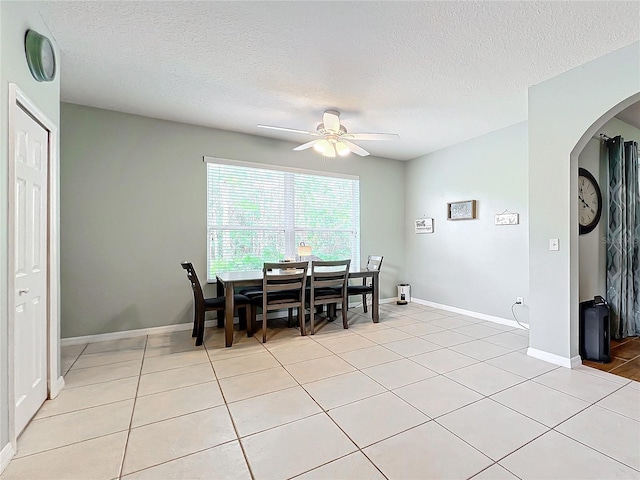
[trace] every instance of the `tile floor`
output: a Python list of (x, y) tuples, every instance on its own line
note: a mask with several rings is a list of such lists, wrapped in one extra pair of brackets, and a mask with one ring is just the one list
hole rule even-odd
[(207, 329), (204, 347), (195, 347), (189, 331), (62, 348), (66, 387), (57, 399), (46, 402), (18, 441), (18, 452), (0, 478), (5, 479), (274, 479), (428, 479), (433, 478), (520, 479), (640, 479), (640, 383), (583, 366), (570, 371), (526, 356), (528, 332), (418, 305), (381, 305), (381, 322), (375, 325), (359, 308), (349, 311), (350, 329), (344, 331), (339, 322), (321, 322), (315, 336), (299, 337), (297, 329), (273, 328), (265, 345), (239, 331), (233, 348), (223, 348), (223, 331)]

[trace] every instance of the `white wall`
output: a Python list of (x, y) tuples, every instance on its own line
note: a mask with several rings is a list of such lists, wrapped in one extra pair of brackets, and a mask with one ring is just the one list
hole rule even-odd
[[(59, 125), (59, 93), (60, 89), (59, 74), (52, 83), (37, 83), (32, 77), (25, 60), (24, 37), (27, 29), (33, 29), (49, 37), (54, 42), (53, 38), (39, 15), (32, 6), (21, 2), (0, 1), (0, 146), (0, 195), (0, 281), (0, 434), (0, 452), (9, 441), (8, 421), (9, 407), (12, 403), (7, 396), (8, 369), (7, 364), (8, 315), (7, 306), (7, 191), (6, 187), (8, 180), (8, 95), (9, 83), (15, 83), (54, 124)], [(60, 58), (59, 51), (56, 58)]]
[[(61, 113), (61, 219), (62, 338), (192, 322), (192, 294), (179, 261), (191, 260), (202, 279), (206, 279), (206, 169), (202, 156), (209, 156), (356, 175), (360, 177), (361, 207), (361, 255), (380, 254), (385, 257), (381, 278), (381, 298), (395, 297), (395, 284), (404, 279), (403, 192), (405, 166), (403, 162), (373, 157), (350, 156), (326, 160), (312, 150), (293, 152), (296, 144), (243, 134), (205, 128), (63, 103)], [(208, 295), (215, 295), (214, 287), (208, 287)]]
[[(606, 298), (606, 243), (608, 220), (608, 164), (605, 143), (592, 137), (579, 155), (578, 165), (592, 173), (597, 180), (601, 190), (603, 199), (603, 209), (600, 221), (596, 228), (590, 233), (579, 236), (579, 296), (580, 302), (593, 299), (594, 295), (600, 295)], [(598, 130), (612, 137), (621, 135), (625, 141), (635, 140), (640, 143), (640, 130), (614, 117)]]
[[(544, 82), (529, 89), (529, 208), (530, 228), (529, 241), (530, 283), (530, 354), (555, 358), (567, 366), (571, 360), (578, 360), (578, 262), (577, 185), (578, 154), (603, 124), (622, 109), (637, 100), (636, 96), (640, 90), (640, 42), (635, 43)], [(549, 238), (559, 238), (560, 251), (548, 251)]]
[[(405, 224), (407, 267), (407, 280), (412, 286), (412, 297), (506, 319), (513, 320), (511, 309), (517, 295), (525, 297), (525, 306), (517, 308), (518, 320), (528, 322), (528, 268), (527, 123), (521, 123), (409, 161), (406, 169)], [(447, 202), (477, 199), (478, 211), (477, 220), (447, 221)], [(495, 226), (493, 216), (505, 210), (520, 213), (520, 224), (513, 226)], [(414, 234), (414, 220), (423, 217), (434, 217), (434, 234)]]

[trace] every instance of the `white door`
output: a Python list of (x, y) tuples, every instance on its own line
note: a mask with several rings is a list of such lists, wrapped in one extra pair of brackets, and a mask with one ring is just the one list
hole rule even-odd
[(47, 254), (48, 142), (48, 131), (20, 108), (16, 108), (14, 135), (15, 196), (14, 253), (15, 277), (14, 306), (14, 351), (15, 431), (17, 436), (41, 406), (47, 395)]

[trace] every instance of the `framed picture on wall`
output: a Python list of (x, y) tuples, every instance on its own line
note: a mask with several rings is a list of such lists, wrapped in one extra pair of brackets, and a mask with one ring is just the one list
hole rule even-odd
[(447, 204), (447, 220), (459, 220), (476, 219), (476, 200), (468, 200), (466, 201), (451, 202)]
[(504, 211), (503, 213), (495, 215), (495, 219), (494, 221), (495, 225), (519, 225), (519, 213), (513, 213)]
[(424, 218), (420, 219), (415, 219), (415, 233), (420, 234), (433, 233), (433, 218)]

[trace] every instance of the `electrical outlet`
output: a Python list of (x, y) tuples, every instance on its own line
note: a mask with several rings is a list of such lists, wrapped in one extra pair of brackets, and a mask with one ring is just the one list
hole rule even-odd
[(516, 297), (516, 304), (524, 304), (524, 300), (523, 297)]

